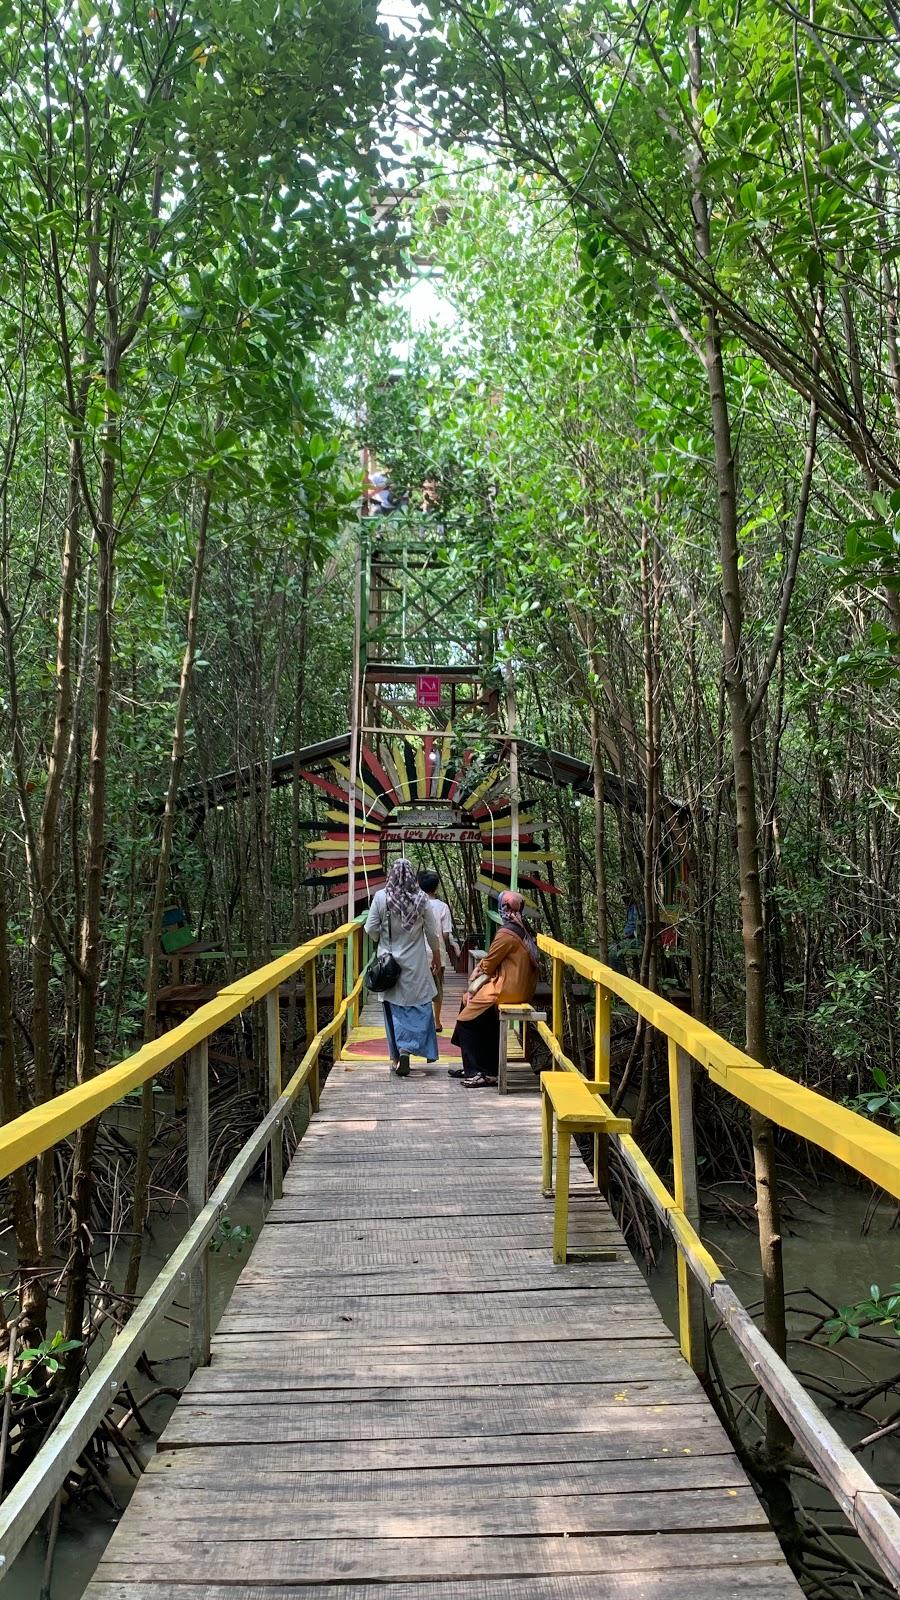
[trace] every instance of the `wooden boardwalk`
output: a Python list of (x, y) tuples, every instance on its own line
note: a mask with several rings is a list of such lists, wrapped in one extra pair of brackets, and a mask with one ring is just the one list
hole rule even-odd
[(216, 1333), (211, 1366), (194, 1375), (86, 1593), (90, 1600), (432, 1600), (796, 1600), (800, 1594), (747, 1479), (585, 1170), (572, 1203), (571, 1239), (604, 1259), (551, 1265), (552, 1206), (540, 1197), (539, 1110), (533, 1087), (506, 1097), (462, 1090), (441, 1065), (395, 1080), (377, 1057), (377, 1007), (370, 1007), (323, 1090), (322, 1101)]

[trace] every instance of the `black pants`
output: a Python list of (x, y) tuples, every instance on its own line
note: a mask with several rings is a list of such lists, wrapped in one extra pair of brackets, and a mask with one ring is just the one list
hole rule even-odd
[(499, 1011), (496, 1006), (491, 1006), (471, 1020), (457, 1020), (451, 1041), (461, 1050), (464, 1077), (472, 1077), (479, 1074), (496, 1079), (498, 1075), (500, 1027)]

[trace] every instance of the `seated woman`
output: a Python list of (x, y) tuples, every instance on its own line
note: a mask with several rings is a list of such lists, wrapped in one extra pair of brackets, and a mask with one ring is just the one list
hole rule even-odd
[(533, 932), (523, 918), (524, 899), (517, 891), (503, 892), (499, 899), (501, 926), (492, 941), (490, 948), (474, 970), (452, 1038), (461, 1051), (463, 1066), (458, 1069), (450, 1069), (450, 1076), (461, 1078), (464, 1088), (497, 1086), (500, 1030), (499, 1004), (529, 1004), (535, 993), (539, 970), (539, 955)]
[(377, 944), (380, 953), (392, 952), (401, 970), (395, 986), (378, 994), (383, 1004), (384, 1022), (392, 1070), (403, 1078), (409, 1074), (411, 1054), (422, 1055), (430, 1062), (439, 1059), (432, 1001), (436, 993), (434, 973), (443, 955), (436, 918), (428, 897), (419, 886), (411, 863), (402, 858), (392, 865), (384, 888), (375, 893), (364, 929)]

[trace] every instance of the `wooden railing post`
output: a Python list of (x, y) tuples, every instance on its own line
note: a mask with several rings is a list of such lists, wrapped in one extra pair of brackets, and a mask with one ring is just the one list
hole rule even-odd
[[(603, 984), (595, 983), (594, 1031), (594, 1081), (604, 1094), (608, 1093), (610, 1085), (610, 1039), (611, 995)], [(609, 1139), (607, 1134), (601, 1133), (594, 1136), (594, 1183), (607, 1197), (609, 1190)]]
[[(364, 964), (364, 926), (360, 923), (355, 927), (351, 937), (354, 947), (353, 978), (354, 985), (363, 968)], [(357, 996), (352, 1008), (349, 1021), (351, 1027), (356, 1027), (359, 1023), (361, 1007), (361, 996)]]
[[(282, 1066), (280, 1016), (280, 987), (276, 986), (266, 997), (267, 1078), (268, 1090), (268, 1105), (270, 1110), (282, 1093)], [(283, 1127), (279, 1127), (272, 1135), (270, 1149), (273, 1200), (281, 1199), (283, 1191)]]
[[(343, 1002), (344, 992), (345, 961), (346, 957), (343, 939), (335, 945), (335, 967), (333, 1005), (333, 1016), (336, 1016)], [(333, 1060), (337, 1061), (341, 1050), (343, 1029), (343, 1025), (337, 1029), (334, 1036), (333, 1055)]]
[[(669, 1037), (668, 1056), (675, 1203), (698, 1233), (700, 1220), (693, 1107), (693, 1064), (687, 1053)], [(681, 1251), (676, 1249), (677, 1267), (679, 1335), (682, 1354), (699, 1376), (705, 1374), (707, 1367), (703, 1292), (690, 1271)]]
[[(209, 1189), (209, 1110), (208, 1087), (208, 1042), (204, 1039), (190, 1050), (187, 1057), (187, 1157), (189, 1222), (194, 1223), (207, 1202)], [(211, 1340), (209, 1292), (209, 1249), (203, 1249), (199, 1253), (190, 1271), (190, 1371), (209, 1363)]]
[(551, 1029), (558, 1042), (563, 1046), (564, 1018), (564, 965), (560, 958), (552, 957), (551, 966), (551, 982), (552, 998)]

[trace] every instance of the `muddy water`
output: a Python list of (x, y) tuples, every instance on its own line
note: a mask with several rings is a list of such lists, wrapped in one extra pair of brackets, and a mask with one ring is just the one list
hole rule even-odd
[[(834, 1306), (866, 1299), (874, 1283), (883, 1291), (900, 1280), (900, 1229), (891, 1229), (894, 1207), (886, 1200), (866, 1232), (869, 1194), (834, 1183), (808, 1189), (808, 1205), (795, 1204), (784, 1229), (785, 1293), (811, 1308), (816, 1304), (806, 1291), (813, 1290)], [(811, 1327), (810, 1319), (796, 1314), (789, 1319), (790, 1363), (798, 1375), (822, 1378), (854, 1388), (900, 1370), (900, 1338), (895, 1350), (874, 1348), (848, 1339), (829, 1351), (803, 1342)], [(756, 1237), (738, 1225), (705, 1222), (702, 1235), (744, 1304), (755, 1309), (762, 1293)], [(673, 1254), (668, 1248), (649, 1276), (648, 1283), (667, 1322), (675, 1329), (677, 1301)], [(884, 1442), (860, 1452), (859, 1461), (884, 1485), (894, 1487), (900, 1482), (900, 1444)], [(877, 1423), (839, 1412), (817, 1395), (827, 1415), (848, 1442), (855, 1443), (873, 1431)], [(732, 1384), (749, 1384), (746, 1366), (725, 1333), (717, 1337), (716, 1348), (724, 1376)], [(879, 1421), (894, 1413), (895, 1406), (874, 1402), (871, 1410)], [(749, 1424), (747, 1440), (759, 1439), (761, 1432)]]
[[(51, 1594), (53, 1600), (79, 1600), (97, 1565), (118, 1520), (117, 1514), (96, 1496), (80, 1511), (64, 1514), (57, 1545)], [(180, 1389), (188, 1379), (186, 1306), (176, 1304), (167, 1319), (157, 1327), (147, 1346), (156, 1376), (156, 1384), (141, 1376), (131, 1383), (138, 1401), (160, 1385)], [(229, 1256), (224, 1249), (210, 1256), (211, 1311), (213, 1327), (217, 1323), (264, 1218), (261, 1184), (249, 1182), (229, 1210), (230, 1221), (251, 1227), (254, 1236), (241, 1255)], [(40, 1531), (31, 1539), (0, 1586), (0, 1600), (39, 1600), (45, 1551)], [(185, 1214), (182, 1207), (169, 1218), (154, 1218), (152, 1238), (145, 1250), (141, 1289), (148, 1287), (185, 1231)], [(107, 1482), (120, 1507), (126, 1506), (136, 1482), (114, 1457)], [(173, 1397), (162, 1396), (150, 1402), (144, 1413), (156, 1436), (162, 1430), (177, 1402)], [(133, 1427), (129, 1435), (145, 1460), (154, 1452), (154, 1438), (142, 1438)]]

